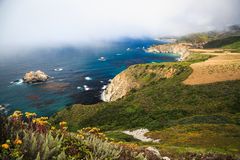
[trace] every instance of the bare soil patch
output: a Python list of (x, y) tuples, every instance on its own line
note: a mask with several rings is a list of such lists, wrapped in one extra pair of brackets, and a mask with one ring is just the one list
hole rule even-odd
[(206, 52), (202, 52), (201, 54), (205, 54), (216, 55), (216, 57), (211, 58), (206, 61), (198, 63), (195, 63), (189, 66), (193, 69), (192, 73), (186, 80), (182, 82), (187, 85), (193, 85), (204, 84), (233, 80), (240, 80), (240, 53), (215, 53), (209, 52), (211, 53)]

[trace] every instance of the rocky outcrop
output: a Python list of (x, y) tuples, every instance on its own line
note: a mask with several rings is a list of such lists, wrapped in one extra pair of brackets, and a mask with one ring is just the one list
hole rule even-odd
[(103, 90), (102, 96), (102, 100), (107, 102), (114, 101), (115, 101), (120, 98), (124, 96), (131, 90), (135, 88), (139, 88), (141, 86), (130, 76), (128, 76), (127, 71), (123, 71), (123, 72), (114, 77), (114, 78), (104, 91)]
[(48, 80), (49, 78), (49, 76), (43, 72), (39, 70), (35, 72), (33, 71), (28, 72), (24, 75), (23, 80), (25, 83), (31, 83), (44, 82)]
[(155, 64), (138, 64), (140, 65), (135, 65), (131, 66), (127, 69), (116, 76), (114, 78), (103, 92), (102, 95), (102, 100), (107, 102), (114, 101), (115, 101), (123, 97), (132, 90), (141, 88), (142, 86), (150, 84), (151, 82), (155, 82), (160, 80), (163, 79), (170, 78), (172, 77), (179, 72), (178, 68), (177, 67), (173, 65)]
[(146, 51), (152, 53), (168, 53), (179, 54), (181, 56), (180, 59), (181, 60), (183, 60), (190, 54), (189, 49), (193, 47), (194, 46), (190, 43), (176, 43), (174, 44), (166, 44), (153, 46), (148, 48)]

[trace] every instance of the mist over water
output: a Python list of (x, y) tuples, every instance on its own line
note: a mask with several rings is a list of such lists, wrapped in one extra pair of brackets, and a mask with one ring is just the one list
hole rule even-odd
[(106, 41), (111, 41), (127, 37), (135, 38), (150, 37), (152, 38), (160, 36), (171, 35), (181, 35), (193, 32), (199, 32), (225, 28), (228, 25), (240, 23), (240, 12), (239, 8), (240, 4), (240, 0), (202, 0), (200, 1), (192, 0), (104, 0), (39, 0), (1, 0), (0, 5), (0, 51), (11, 50), (17, 51), (20, 50), (27, 50), (32, 48), (61, 47), (71, 45), (77, 46), (82, 45), (89, 45), (102, 44)]

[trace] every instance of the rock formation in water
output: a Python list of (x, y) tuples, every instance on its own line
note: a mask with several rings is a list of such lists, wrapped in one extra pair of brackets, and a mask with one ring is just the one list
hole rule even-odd
[(116, 76), (114, 78), (103, 92), (102, 95), (102, 100), (107, 102), (114, 101), (115, 101), (123, 97), (132, 90), (141, 88), (143, 86), (149, 84), (149, 83), (158, 81), (162, 79), (170, 78), (172, 77), (180, 71), (173, 65), (169, 65), (169, 66), (162, 64), (140, 64), (138, 65), (134, 65), (125, 70)]
[(180, 59), (181, 60), (183, 60), (190, 54), (189, 49), (193, 47), (191, 43), (176, 43), (172, 44), (166, 44), (153, 46), (148, 48), (146, 51), (152, 53), (168, 53), (179, 54), (181, 56)]
[(24, 75), (23, 80), (25, 83), (31, 83), (44, 82), (48, 80), (49, 78), (49, 76), (43, 72), (39, 70), (35, 72), (33, 71), (28, 72)]

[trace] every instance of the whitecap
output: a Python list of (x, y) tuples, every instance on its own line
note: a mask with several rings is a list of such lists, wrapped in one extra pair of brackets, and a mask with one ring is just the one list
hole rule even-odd
[(85, 80), (89, 81), (93, 79), (90, 77), (85, 77)]
[(85, 91), (87, 91), (91, 89), (86, 85), (83, 86)]
[(54, 71), (58, 71), (58, 72), (63, 70), (63, 68), (55, 68)]
[(9, 110), (8, 108), (9, 104), (3, 104), (1, 105), (0, 106), (0, 114), (7, 114)]
[(106, 58), (105, 57), (101, 57), (97, 60), (102, 61), (106, 61)]
[(20, 85), (24, 82), (23, 79), (20, 79), (10, 82), (11, 84)]
[(100, 83), (104, 83), (104, 81), (100, 81)]
[(128, 48), (127, 47), (126, 51), (130, 51), (132, 49)]
[(77, 86), (78, 91), (79, 90), (83, 90), (83, 89), (81, 86)]
[(123, 55), (121, 54), (117, 53), (119, 54), (115, 54), (118, 56)]
[(103, 85), (102, 90), (105, 90), (107, 87), (107, 85)]

